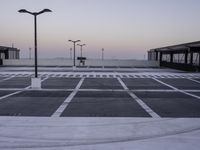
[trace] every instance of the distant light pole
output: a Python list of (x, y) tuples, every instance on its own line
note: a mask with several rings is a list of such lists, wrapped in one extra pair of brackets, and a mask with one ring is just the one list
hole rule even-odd
[(72, 48), (70, 48), (70, 58), (72, 61)]
[(76, 57), (75, 54), (75, 47), (77, 42), (80, 42), (80, 40), (72, 41), (74, 40), (68, 40), (69, 42), (73, 42), (74, 46), (74, 58), (73, 63), (74, 61), (73, 66), (74, 67), (76, 67), (75, 58)]
[(43, 13), (48, 12), (53, 12), (49, 9), (43, 9), (42, 11), (38, 12), (32, 12), (28, 11), (25, 9), (21, 9), (17, 12), (22, 13), (26, 13), (30, 14), (34, 16), (34, 33), (35, 31), (34, 39), (35, 53), (35, 78), (39, 77), (38, 76), (37, 63), (37, 16)]
[(31, 48), (29, 48), (29, 59), (31, 59)]
[(102, 48), (102, 60), (104, 60), (104, 48)]
[(81, 53), (80, 57), (82, 57), (82, 47), (87, 45), (85, 44), (78, 44), (76, 45), (80, 46), (80, 53), (81, 51), (80, 55)]

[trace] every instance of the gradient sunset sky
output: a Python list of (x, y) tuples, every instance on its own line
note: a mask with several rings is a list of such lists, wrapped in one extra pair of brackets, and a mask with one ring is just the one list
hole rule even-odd
[[(46, 13), (38, 16), (38, 50), (40, 58), (69, 57), (69, 50), (73, 44), (68, 42), (69, 39), (76, 40), (80, 39), (83, 43), (87, 44), (83, 51), (84, 56), (92, 58), (101, 58), (101, 49), (105, 48), (105, 58), (120, 59), (143, 59), (147, 50), (158, 47), (200, 40), (200, 0), (0, 0), (1, 3), (0, 8), (1, 11), (0, 16), (0, 45), (5, 46), (12, 46), (13, 42), (15, 47), (21, 49), (21, 57), (29, 57), (28, 50), (30, 46), (33, 50), (33, 16), (26, 14), (21, 14), (16, 11), (23, 8), (32, 11), (39, 11), (45, 8), (50, 8), (53, 12), (51, 13)], [(80, 55), (79, 47), (77, 47), (77, 55)]]

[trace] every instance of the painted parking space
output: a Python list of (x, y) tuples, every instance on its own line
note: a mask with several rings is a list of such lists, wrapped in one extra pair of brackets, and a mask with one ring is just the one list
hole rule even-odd
[(81, 89), (123, 89), (123, 88), (120, 84), (116, 78), (86, 78), (83, 83), (81, 87)]
[(135, 101), (125, 92), (103, 92), (97, 91), (99, 92), (78, 92), (76, 96), (75, 96), (61, 115), (63, 117), (150, 117), (150, 115)]
[(0, 103), (0, 116), (51, 116), (57, 108), (61, 105), (64, 100), (70, 93), (71, 92), (61, 91), (25, 91), (15, 95), (1, 100)]
[(184, 79), (180, 78), (176, 79), (178, 78), (174, 79), (172, 78), (170, 79), (164, 78), (160, 78), (159, 80), (170, 85), (179, 89), (185, 90), (187, 89), (192, 90), (196, 89), (200, 89), (200, 84), (196, 82), (192, 81), (188, 79)]
[(137, 96), (141, 98), (144, 102), (158, 114), (162, 117), (200, 117), (200, 101), (197, 99), (191, 97), (182, 93), (178, 92), (138, 92), (134, 92)]
[(0, 82), (0, 88), (24, 88), (30, 85), (31, 83), (31, 78), (29, 77), (15, 77), (11, 78), (11, 79)]
[(42, 88), (53, 89), (74, 89), (80, 80), (80, 78), (60, 78), (52, 77), (50, 78), (49, 78), (42, 83)]
[(122, 80), (126, 85), (129, 89), (170, 89), (170, 88), (166, 86), (161, 84), (162, 83), (157, 82), (154, 80), (150, 78), (136, 78), (132, 79), (128, 78), (123, 78)]

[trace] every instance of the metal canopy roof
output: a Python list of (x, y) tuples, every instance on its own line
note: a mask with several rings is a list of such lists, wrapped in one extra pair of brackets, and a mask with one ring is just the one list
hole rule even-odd
[(193, 42), (181, 44), (169, 46), (158, 48), (152, 49), (149, 51), (156, 51), (161, 52), (159, 51), (170, 52), (172, 51), (177, 52), (186, 51), (190, 49), (188, 48), (192, 48), (197, 49), (194, 51), (199, 51), (200, 53), (200, 41), (195, 41), (197, 42)]
[(5, 51), (10, 50), (17, 51), (21, 51), (19, 49), (12, 47), (0, 46), (0, 51)]

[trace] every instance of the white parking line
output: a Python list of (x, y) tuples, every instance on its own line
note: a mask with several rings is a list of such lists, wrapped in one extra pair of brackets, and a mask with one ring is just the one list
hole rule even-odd
[(0, 80), (0, 82), (1, 82), (14, 78), (16, 76), (10, 76), (10, 77)]
[(195, 98), (200, 99), (200, 97), (196, 95), (189, 93), (183, 90), (179, 89), (164, 82), (159, 80), (160, 79), (152, 78), (153, 79), (158, 82), (173, 89), (178, 92), (180, 92)]
[[(28, 90), (31, 86), (27, 86), (27, 87), (20, 89), (20, 90), (10, 94), (0, 97), (0, 100), (4, 99), (11, 96), (15, 95), (24, 91)], [(40, 81), (42, 82), (44, 81), (49, 78), (45, 78)]]
[(76, 94), (81, 86), (85, 78), (82, 78), (79, 82), (77, 86), (76, 87), (72, 92), (65, 100), (61, 105), (54, 113), (52, 116), (53, 117), (60, 117), (60, 116), (62, 113), (66, 108), (70, 102)]
[(139, 98), (133, 93), (132, 93), (121, 79), (122, 78), (117, 78), (118, 80), (125, 90), (127, 90), (128, 94), (135, 100), (136, 100), (136, 101), (148, 114), (154, 118), (160, 118), (160, 116), (155, 112), (147, 105)]
[(23, 91), (23, 90), (19, 91), (18, 91), (4, 96), (0, 97), (0, 101), (1, 100), (14, 95), (19, 93)]
[(186, 79), (188, 79), (195, 82), (200, 84), (200, 81), (194, 79), (188, 78)]

